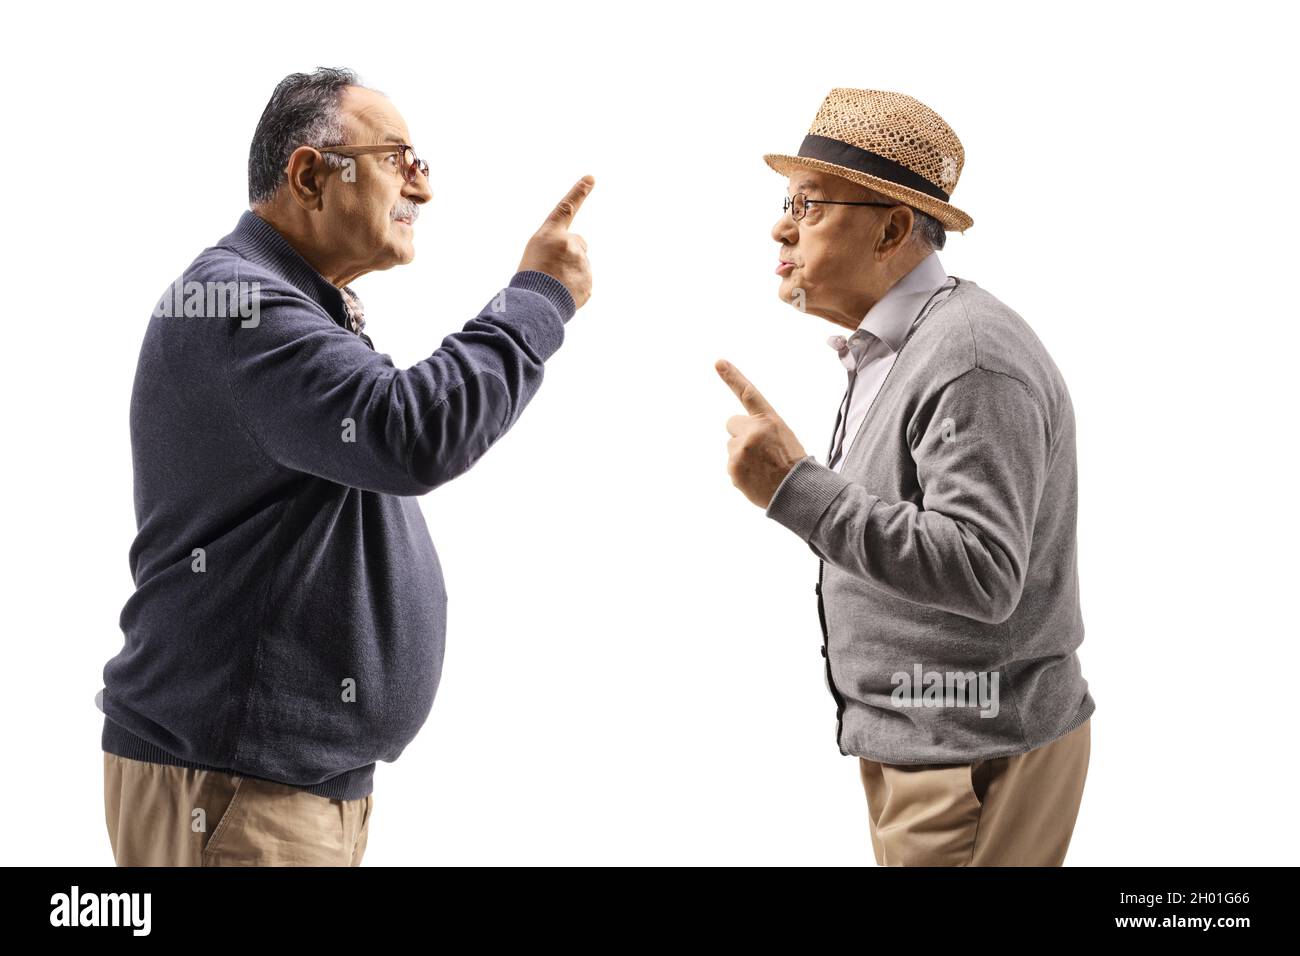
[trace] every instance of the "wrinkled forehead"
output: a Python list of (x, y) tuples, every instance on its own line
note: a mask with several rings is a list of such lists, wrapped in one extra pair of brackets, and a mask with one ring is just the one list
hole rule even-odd
[(346, 88), (340, 99), (341, 118), (349, 136), (349, 141), (358, 144), (375, 144), (389, 142), (411, 144), (411, 139), (405, 121), (394, 105), (384, 95), (372, 90), (354, 86)]
[(807, 167), (792, 167), (788, 179), (788, 195), (800, 193), (861, 192), (862, 188), (857, 184), (836, 175)]

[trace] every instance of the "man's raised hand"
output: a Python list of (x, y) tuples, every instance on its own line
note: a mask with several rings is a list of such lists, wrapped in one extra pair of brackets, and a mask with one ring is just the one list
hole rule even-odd
[(581, 236), (570, 231), (573, 219), (594, 186), (594, 177), (587, 175), (578, 181), (547, 217), (543, 224), (528, 242), (517, 271), (533, 270), (542, 272), (560, 281), (570, 292), (577, 308), (581, 308), (591, 295), (592, 281), (590, 266), (586, 256), (587, 246)]
[(751, 502), (766, 509), (779, 485), (794, 465), (807, 454), (793, 433), (763, 396), (741, 372), (724, 359), (715, 363), (716, 370), (740, 401), (748, 414), (732, 416), (727, 422), (727, 430), (732, 436), (728, 443), (728, 470), (733, 482)]

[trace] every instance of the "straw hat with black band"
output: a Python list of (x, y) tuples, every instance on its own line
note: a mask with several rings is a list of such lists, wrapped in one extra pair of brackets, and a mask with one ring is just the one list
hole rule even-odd
[(938, 114), (912, 96), (888, 91), (835, 88), (826, 97), (796, 155), (766, 154), (763, 159), (777, 172), (788, 176), (795, 167), (806, 167), (834, 174), (929, 214), (948, 230), (963, 232), (973, 224), (973, 218), (947, 201), (957, 184), (964, 162), (964, 149), (956, 134)]

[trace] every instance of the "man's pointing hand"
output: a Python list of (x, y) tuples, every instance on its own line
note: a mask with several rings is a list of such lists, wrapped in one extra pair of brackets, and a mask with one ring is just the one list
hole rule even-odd
[(577, 308), (581, 308), (591, 295), (592, 281), (590, 266), (586, 257), (587, 245), (582, 237), (570, 231), (573, 218), (594, 186), (594, 178), (588, 175), (579, 180), (551, 212), (527, 245), (517, 271), (535, 270), (551, 276), (561, 282), (570, 292)]
[(728, 443), (729, 462), (728, 470), (733, 482), (751, 502), (766, 509), (777, 488), (794, 465), (807, 454), (793, 433), (762, 395), (741, 372), (725, 360), (718, 360), (714, 368), (736, 395), (748, 414), (734, 416), (727, 421), (727, 429), (732, 437)]

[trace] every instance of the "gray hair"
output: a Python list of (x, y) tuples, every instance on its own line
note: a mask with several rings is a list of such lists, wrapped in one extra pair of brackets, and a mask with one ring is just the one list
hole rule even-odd
[(932, 250), (942, 250), (946, 242), (946, 231), (943, 225), (934, 217), (915, 208), (911, 207), (914, 214), (913, 236), (917, 236)]
[[(346, 87), (361, 85), (358, 77), (352, 70), (321, 67), (309, 74), (295, 73), (285, 77), (276, 87), (257, 125), (250, 148), (248, 166), (248, 188), (250, 205), (268, 202), (286, 179), (286, 168), (293, 151), (304, 145), (318, 148), (342, 143), (345, 135), (339, 111), (341, 95)], [(325, 163), (333, 167), (341, 167), (347, 160), (333, 154), (324, 154)]]

